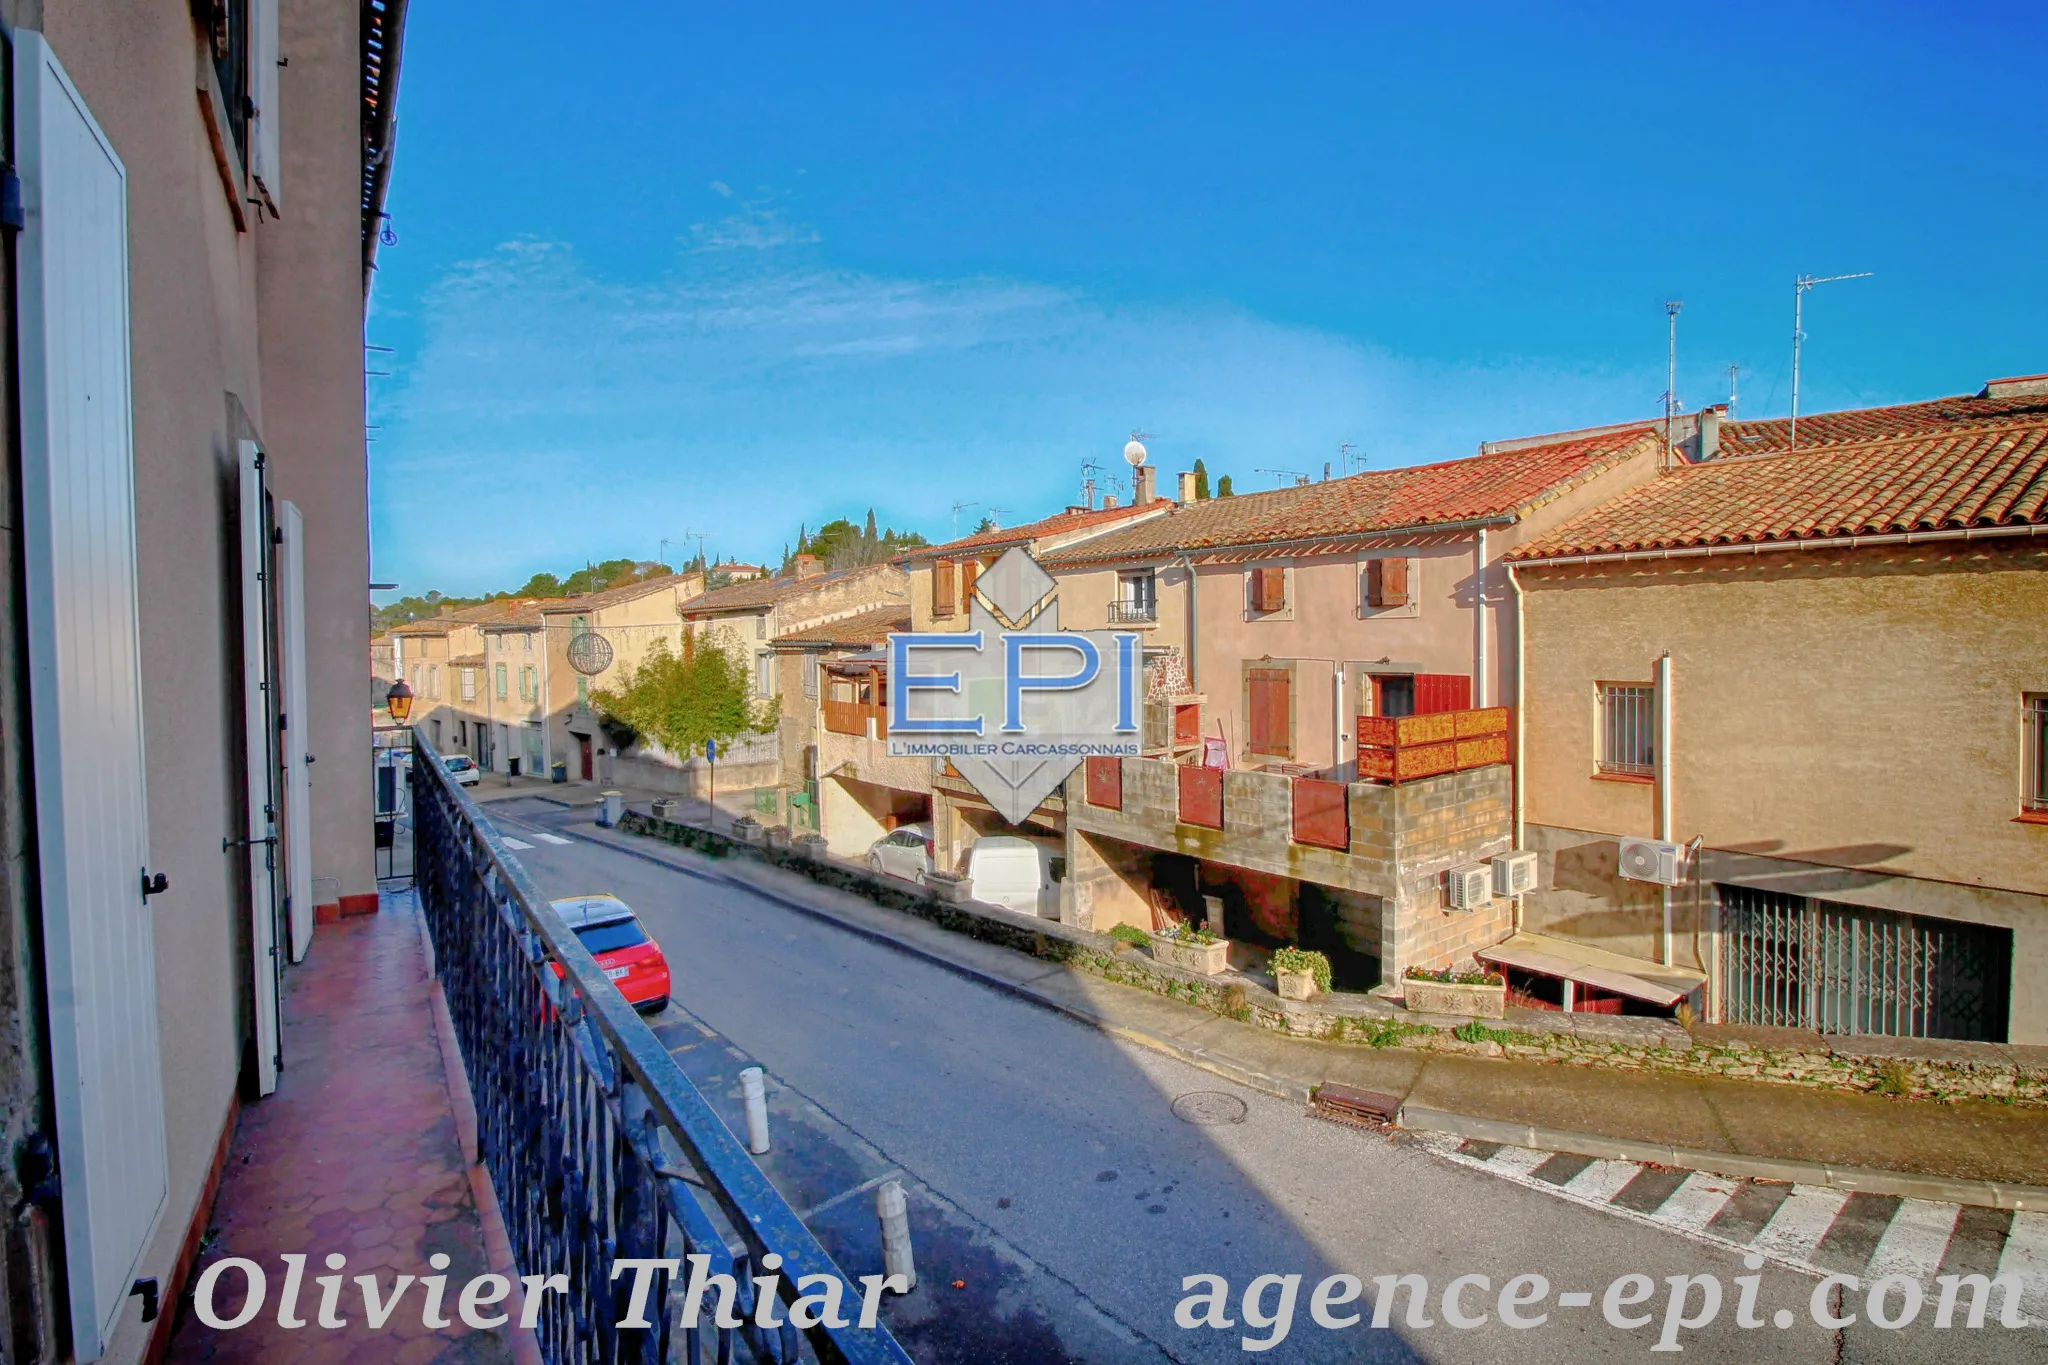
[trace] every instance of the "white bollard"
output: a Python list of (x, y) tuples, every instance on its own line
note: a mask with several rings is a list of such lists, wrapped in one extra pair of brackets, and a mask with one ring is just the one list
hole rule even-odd
[(899, 1276), (905, 1286), (898, 1292), (907, 1293), (915, 1290), (917, 1281), (907, 1217), (907, 1200), (900, 1182), (891, 1180), (877, 1190), (876, 1206), (881, 1229), (884, 1259), (885, 1284)]
[(755, 1155), (766, 1154), (771, 1150), (765, 1096), (765, 1078), (763, 1068), (756, 1066), (741, 1070), (740, 1077), (745, 1105), (748, 1148)]

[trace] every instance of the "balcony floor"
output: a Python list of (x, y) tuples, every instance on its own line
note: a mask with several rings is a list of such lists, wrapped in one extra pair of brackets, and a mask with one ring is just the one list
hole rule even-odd
[[(511, 1362), (515, 1355), (506, 1332), (466, 1328), (452, 1312), (457, 1289), (470, 1278), (488, 1272), (485, 1230), (439, 1040), (414, 897), (385, 893), (377, 914), (320, 926), (307, 961), (287, 974), (283, 1001), (285, 1065), (276, 1094), (242, 1109), (195, 1274), (224, 1255), (251, 1258), (266, 1269), (270, 1298), (252, 1323), (233, 1331), (207, 1328), (185, 1304), (166, 1359), (175, 1362), (303, 1361), (303, 1365), (425, 1365), (429, 1362)], [(384, 1331), (365, 1327), (353, 1276), (373, 1272), (387, 1294), (395, 1275), (429, 1275), (428, 1256), (449, 1255), (447, 1308), (456, 1325), (436, 1331), (422, 1326), (417, 1286)], [(308, 1253), (298, 1312), (311, 1323), (320, 1297), (315, 1275), (337, 1273), (350, 1277), (341, 1305), (347, 1328), (281, 1330), (276, 1321), (284, 1268), (279, 1255)], [(231, 1318), (242, 1303), (241, 1275), (229, 1271), (216, 1298), (216, 1310)], [(346, 1269), (331, 1273), (323, 1260), (332, 1251), (347, 1255)]]

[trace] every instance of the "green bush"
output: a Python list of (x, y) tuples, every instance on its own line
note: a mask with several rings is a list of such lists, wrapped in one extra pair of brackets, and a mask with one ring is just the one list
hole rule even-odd
[(1117, 924), (1110, 932), (1109, 936), (1134, 947), (1146, 947), (1151, 941), (1151, 935), (1137, 926), (1126, 924)]
[(1305, 950), (1291, 946), (1282, 948), (1275, 952), (1271, 961), (1276, 972), (1281, 970), (1310, 973), (1319, 992), (1326, 994), (1332, 990), (1331, 966), (1327, 957), (1319, 951)]

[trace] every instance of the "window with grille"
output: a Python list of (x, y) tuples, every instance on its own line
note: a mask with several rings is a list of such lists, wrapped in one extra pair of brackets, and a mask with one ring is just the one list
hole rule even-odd
[(2023, 700), (2023, 766), (2025, 778), (2023, 793), (2023, 808), (2030, 813), (2048, 813), (2048, 693), (2026, 694)]
[(1599, 749), (1598, 768), (1600, 772), (1632, 776), (1654, 776), (1656, 769), (1655, 689), (1653, 685), (1601, 683), (1599, 698)]

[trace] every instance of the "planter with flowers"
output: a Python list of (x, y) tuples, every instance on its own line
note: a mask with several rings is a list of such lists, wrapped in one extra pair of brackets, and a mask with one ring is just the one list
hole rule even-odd
[(1218, 937), (1206, 928), (1187, 924), (1177, 924), (1158, 931), (1152, 936), (1151, 947), (1154, 958), (1161, 963), (1203, 975), (1216, 975), (1226, 969), (1229, 941)]
[(1506, 978), (1498, 972), (1438, 970), (1410, 967), (1404, 977), (1403, 995), (1406, 1008), (1417, 1013), (1467, 1016), (1477, 1018), (1499, 1019), (1504, 1017)]
[(1331, 968), (1327, 957), (1320, 952), (1289, 946), (1275, 952), (1271, 960), (1280, 998), (1307, 1002), (1319, 993), (1326, 994), (1331, 990)]

